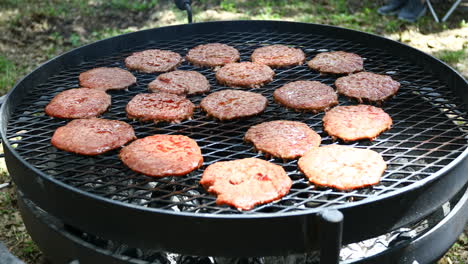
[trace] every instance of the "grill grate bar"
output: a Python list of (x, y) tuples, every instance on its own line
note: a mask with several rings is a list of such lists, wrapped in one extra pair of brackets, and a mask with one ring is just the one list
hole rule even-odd
[[(431, 176), (455, 159), (466, 149), (468, 132), (467, 117), (465, 106), (444, 83), (417, 65), (379, 49), (370, 48), (360, 43), (318, 35), (269, 32), (215, 32), (209, 34), (188, 36), (180, 39), (150, 42), (94, 61), (87, 61), (50, 76), (46, 82), (30, 89), (29, 93), (15, 110), (10, 120), (7, 131), (8, 139), (22, 157), (32, 165), (50, 176), (71, 186), (106, 198), (145, 207), (154, 207), (164, 210), (216, 214), (243, 214), (254, 215), (260, 213), (278, 214), (346, 204), (376, 197), (399, 190)], [(214, 197), (208, 194), (198, 183), (204, 167), (218, 161), (251, 157), (266, 158), (254, 151), (253, 147), (243, 141), (243, 135), (250, 126), (262, 122), (283, 119), (305, 122), (322, 136), (322, 145), (334, 144), (331, 138), (323, 132), (321, 119), (324, 113), (317, 114), (297, 112), (281, 107), (273, 101), (272, 92), (288, 82), (299, 80), (316, 80), (332, 86), (338, 76), (320, 74), (311, 70), (305, 65), (275, 70), (275, 79), (264, 87), (249, 89), (267, 96), (269, 105), (263, 114), (248, 119), (226, 122), (220, 122), (206, 116), (200, 109), (196, 110), (192, 119), (177, 124), (159, 123), (144, 123), (126, 119), (125, 108), (128, 101), (138, 93), (147, 92), (147, 84), (156, 78), (157, 74), (134, 73), (139, 82), (127, 91), (111, 91), (112, 105), (102, 118), (122, 120), (132, 125), (138, 138), (158, 133), (186, 135), (196, 140), (200, 146), (205, 159), (203, 168), (182, 177), (150, 178), (131, 171), (120, 162), (117, 150), (94, 157), (84, 157), (60, 151), (50, 145), (50, 138), (57, 127), (65, 125), (67, 121), (47, 117), (43, 111), (45, 106), (58, 92), (78, 86), (78, 73), (100, 66), (124, 68), (123, 59), (135, 51), (152, 48), (167, 49), (185, 55), (189, 48), (208, 41), (230, 44), (240, 51), (242, 61), (248, 60), (253, 50), (264, 45), (283, 44), (303, 48), (308, 60), (321, 51), (343, 50), (356, 53), (365, 58), (366, 71), (389, 75), (402, 83), (399, 93), (392, 99), (384, 103), (383, 108), (394, 120), (394, 126), (373, 141), (364, 141), (340, 144), (375, 150), (381, 154), (389, 165), (379, 185), (347, 192), (321, 188), (311, 185), (298, 170), (296, 160), (286, 161), (275, 159), (266, 159), (284, 167), (293, 181), (292, 190), (280, 201), (258, 206), (247, 212), (242, 212), (230, 207), (216, 205)], [(195, 67), (185, 62), (178, 68), (184, 70), (195, 70), (203, 74), (209, 79), (213, 92), (227, 88), (216, 83), (214, 72), (210, 69)], [(203, 95), (189, 97), (194, 104), (199, 104)], [(357, 104), (340, 96), (340, 105)]]

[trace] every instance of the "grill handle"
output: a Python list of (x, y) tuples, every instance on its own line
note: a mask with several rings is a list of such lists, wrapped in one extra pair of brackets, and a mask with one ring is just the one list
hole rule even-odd
[(186, 10), (187, 12), (188, 19), (188, 23), (192, 23), (192, 15), (191, 0), (174, 0), (175, 3), (177, 7), (181, 10)]
[[(2, 105), (5, 100), (7, 95), (4, 95), (0, 97), (0, 106)], [(0, 153), (0, 158), (4, 158), (4, 153)], [(2, 189), (3, 187), (7, 187), (1, 184), (3, 183), (0, 183), (0, 189)], [(0, 139), (0, 145), (2, 144), (1, 137)], [(1, 128), (1, 121), (0, 123), (0, 130)]]

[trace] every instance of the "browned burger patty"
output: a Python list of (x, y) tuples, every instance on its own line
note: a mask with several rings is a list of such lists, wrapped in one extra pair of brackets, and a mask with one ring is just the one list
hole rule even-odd
[(368, 72), (362, 72), (339, 78), (334, 82), (338, 92), (339, 93), (349, 97), (354, 98), (361, 102), (364, 100), (374, 102), (380, 102), (391, 97), (396, 94), (400, 86), (399, 82), (395, 81), (389, 76), (376, 74)]
[(249, 128), (244, 137), (245, 140), (253, 143), (256, 149), (277, 157), (285, 159), (293, 159), (301, 156), (310, 148), (319, 146), (321, 142), (321, 137), (307, 125), (305, 123), (294, 121), (278, 120), (276, 121), (266, 122), (258, 124)]
[(335, 91), (331, 87), (317, 81), (297, 81), (288, 83), (274, 91), (274, 97), (276, 101), (285, 106), (293, 109), (306, 111), (319, 112), (338, 104), (338, 97)]
[(133, 53), (133, 54), (125, 59), (125, 64), (128, 69), (136, 70), (147, 73), (162, 72), (166, 72), (175, 69), (182, 61), (182, 57), (177, 53), (171, 51), (155, 49), (151, 49)]
[(274, 72), (269, 66), (262, 64), (250, 62), (242, 62), (238, 63), (230, 63), (224, 66), (216, 72), (216, 78), (220, 84), (224, 84), (231, 87), (248, 87), (250, 88), (259, 87), (273, 80)]
[(313, 148), (308, 151), (299, 159), (298, 164), (299, 168), (313, 184), (320, 186), (331, 187), (340, 190), (348, 190), (360, 188), (372, 185), (379, 183), (380, 179), (386, 168), (386, 164), (381, 155), (375, 151), (364, 149), (360, 149), (346, 146), (334, 145)]
[(111, 96), (107, 94), (103, 91), (86, 88), (78, 88), (74, 89), (71, 89), (61, 92), (54, 97), (45, 108), (45, 113), (50, 116), (61, 118), (86, 118), (95, 117), (106, 111), (111, 104)]
[(148, 85), (149, 90), (153, 92), (164, 92), (181, 95), (184, 94), (190, 94), (203, 93), (209, 91), (210, 85), (208, 81), (205, 76), (195, 71), (186, 71), (178, 70), (159, 75), (157, 78)]
[(267, 98), (260, 94), (251, 92), (235, 90), (224, 90), (215, 92), (203, 98), (200, 104), (201, 108), (210, 116), (212, 116), (221, 120), (230, 120), (239, 118), (252, 116), (263, 112), (266, 107), (268, 102)]
[(217, 195), (216, 203), (230, 205), (242, 210), (251, 210), (255, 205), (264, 204), (279, 199), (288, 193), (292, 185), (292, 181), (281, 166), (256, 158), (247, 158), (238, 160), (219, 162), (214, 163), (206, 168), (202, 176), (200, 183), (208, 192)]
[(271, 67), (285, 67), (303, 64), (305, 60), (305, 56), (304, 52), (300, 49), (296, 48), (292, 48), (284, 45), (272, 45), (255, 49), (251, 56), (252, 63), (253, 62), (267, 65)]
[(153, 135), (135, 141), (122, 149), (119, 156), (123, 163), (131, 169), (136, 172), (155, 177), (176, 176), (184, 175), (200, 167), (203, 163), (203, 158), (198, 144), (191, 138), (181, 135)]
[(106, 91), (107, 90), (113, 90), (124, 89), (136, 83), (136, 78), (133, 74), (126, 70), (116, 67), (102, 67), (89, 70), (80, 74), (79, 77), (80, 86), (90, 88)]
[(189, 50), (186, 56), (186, 59), (193, 64), (199, 66), (210, 67), (221, 66), (230, 63), (238, 61), (240, 57), (238, 50), (228, 45), (219, 43), (211, 43), (209, 44), (199, 45)]
[(326, 112), (323, 118), (323, 123), (324, 131), (328, 133), (334, 139), (339, 138), (346, 142), (364, 139), (368, 139), (372, 140), (384, 131), (388, 130), (392, 124), (392, 118), (380, 108), (368, 105), (355, 105), (353, 106), (338, 106)]
[(342, 74), (357, 72), (363, 70), (363, 59), (357, 54), (340, 51), (333, 52), (325, 52), (317, 54), (313, 59), (308, 62), (309, 68), (316, 70), (323, 73)]
[(191, 101), (184, 97), (173, 94), (166, 93), (162, 93), (144, 94), (138, 94), (126, 105), (126, 110), (128, 118), (133, 119), (137, 119), (141, 121), (156, 121), (179, 122), (182, 120), (190, 118), (193, 114), (194, 109), (194, 105)]
[(120, 147), (130, 141), (136, 138), (132, 127), (128, 124), (121, 121), (93, 118), (89, 119), (79, 119), (73, 120), (66, 125), (58, 128), (54, 133), (51, 141), (52, 145), (59, 149), (70, 152), (85, 155), (97, 155)]

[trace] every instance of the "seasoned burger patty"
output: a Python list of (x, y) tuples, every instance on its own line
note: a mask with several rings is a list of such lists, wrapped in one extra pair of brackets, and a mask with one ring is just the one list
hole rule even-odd
[(202, 176), (200, 183), (208, 192), (217, 195), (216, 203), (230, 205), (242, 210), (251, 210), (255, 205), (264, 204), (279, 199), (288, 193), (293, 183), (281, 166), (256, 158), (246, 158), (238, 160), (219, 162), (212, 164), (206, 168)]
[(194, 140), (188, 137), (181, 135), (153, 135), (135, 141), (122, 149), (119, 156), (123, 163), (131, 169), (136, 172), (155, 177), (174, 176), (179, 176), (184, 175), (200, 167), (203, 163), (203, 159), (200, 148)]
[(393, 123), (391, 117), (380, 108), (368, 105), (355, 105), (353, 106), (338, 106), (326, 112), (323, 118), (324, 131), (328, 133), (334, 139), (339, 138), (346, 142), (347, 141), (352, 141), (364, 139), (368, 139), (372, 140), (384, 131), (389, 129)]
[(175, 69), (182, 61), (182, 57), (177, 53), (171, 51), (155, 49), (151, 49), (133, 53), (133, 54), (125, 59), (125, 64), (128, 69), (136, 70), (147, 73), (162, 72), (166, 72)]
[(164, 92), (181, 95), (184, 94), (190, 94), (203, 93), (209, 91), (210, 85), (208, 81), (205, 76), (195, 71), (186, 71), (178, 70), (159, 75), (157, 78), (148, 85), (149, 90), (153, 92)]
[(239, 118), (252, 116), (263, 112), (267, 105), (268, 101), (263, 95), (257, 93), (235, 90), (224, 90), (215, 92), (203, 98), (200, 104), (201, 108), (209, 115), (222, 120), (230, 120)]
[(340, 190), (348, 190), (360, 188), (372, 185), (379, 183), (380, 179), (386, 168), (386, 164), (381, 155), (375, 151), (338, 145), (328, 145), (328, 146), (312, 148), (308, 151), (299, 159), (298, 164), (299, 169), (305, 174), (309, 181), (316, 185), (330, 187)]
[(102, 67), (98, 68), (95, 68), (82, 73), (79, 76), (79, 82), (82, 87), (91, 88), (105, 91), (108, 90), (113, 90), (124, 89), (136, 83), (136, 78), (133, 74), (126, 70), (116, 67)]
[(271, 67), (286, 67), (295, 65), (299, 65), (303, 64), (305, 60), (305, 56), (304, 52), (300, 49), (296, 48), (292, 48), (284, 45), (272, 45), (255, 49), (251, 56), (252, 62), (258, 63), (265, 64)]
[(297, 81), (288, 83), (274, 91), (274, 97), (276, 101), (285, 106), (293, 109), (316, 112), (322, 111), (338, 104), (338, 98), (336, 92), (330, 87), (317, 81)]
[(395, 81), (389, 76), (376, 74), (368, 72), (362, 72), (339, 78), (334, 82), (338, 92), (339, 93), (349, 97), (354, 98), (361, 102), (364, 100), (374, 102), (379, 102), (391, 97), (396, 94), (400, 86), (399, 82)]
[(235, 62), (240, 59), (240, 55), (237, 49), (234, 48), (225, 44), (217, 43), (212, 43), (208, 44), (199, 45), (189, 50), (186, 56), (187, 61), (188, 61), (195, 65), (205, 67), (212, 67), (226, 65), (224, 64)]
[(50, 116), (61, 118), (86, 118), (95, 117), (106, 111), (111, 104), (111, 96), (107, 94), (103, 91), (85, 88), (78, 88), (74, 89), (71, 89), (61, 92), (54, 97), (45, 108), (45, 113)]
[(266, 122), (258, 124), (249, 128), (244, 137), (245, 140), (253, 143), (256, 149), (277, 157), (285, 159), (293, 159), (301, 156), (310, 148), (319, 146), (321, 142), (321, 137), (307, 125), (305, 123), (294, 121), (278, 120), (276, 121)]
[(340, 51), (336, 51), (334, 52), (325, 52), (317, 54), (313, 59), (308, 62), (308, 66), (312, 69), (319, 71), (323, 73), (343, 74), (357, 72), (363, 70), (363, 59), (357, 54)]
[(241, 62), (239, 63), (231, 63), (227, 64), (220, 69), (216, 73), (216, 78), (220, 84), (224, 84), (231, 87), (248, 87), (250, 88), (259, 87), (273, 80), (274, 72), (269, 66), (262, 64), (250, 62)]
[(194, 105), (191, 101), (184, 97), (173, 94), (166, 93), (162, 93), (144, 94), (138, 94), (126, 105), (126, 110), (128, 118), (133, 119), (137, 119), (141, 121), (156, 121), (179, 122), (182, 120), (190, 118), (193, 114), (194, 109)]
[(70, 152), (85, 155), (97, 155), (120, 147), (130, 141), (136, 138), (132, 127), (128, 124), (121, 121), (93, 118), (89, 119), (77, 119), (73, 120), (66, 125), (58, 128), (54, 133), (51, 141), (52, 145), (59, 149)]

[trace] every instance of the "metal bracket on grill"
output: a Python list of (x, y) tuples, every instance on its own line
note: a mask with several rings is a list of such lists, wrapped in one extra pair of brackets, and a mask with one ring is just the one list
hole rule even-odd
[(181, 10), (186, 10), (187, 12), (188, 19), (188, 23), (192, 23), (192, 15), (191, 0), (174, 0), (175, 3), (177, 7)]
[(319, 214), (320, 218), (320, 227), (320, 264), (339, 264), (340, 251), (342, 244), (343, 222), (344, 216), (340, 211), (336, 210), (325, 210)]

